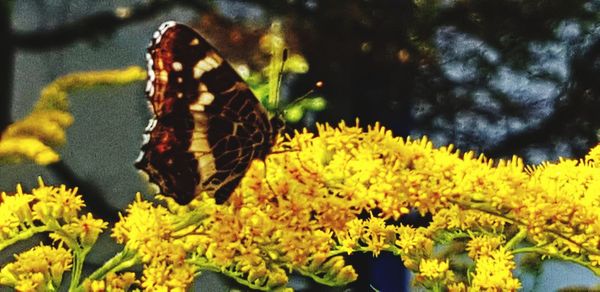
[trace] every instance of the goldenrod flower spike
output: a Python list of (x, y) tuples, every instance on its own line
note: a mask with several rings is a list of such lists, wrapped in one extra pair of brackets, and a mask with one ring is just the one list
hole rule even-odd
[(59, 155), (50, 147), (49, 147), (36, 138), (8, 138), (0, 140), (0, 164), (14, 164), (21, 163), (26, 160), (30, 160), (40, 165), (46, 165), (60, 160)]
[(28, 160), (40, 165), (45, 165), (59, 161), (61, 156), (53, 149), (66, 143), (66, 130), (73, 122), (73, 117), (68, 110), (68, 94), (74, 90), (101, 85), (119, 85), (144, 80), (147, 74), (141, 67), (130, 67), (123, 70), (114, 70), (72, 73), (58, 78), (43, 89), (40, 97), (30, 114), (8, 126), (4, 132), (0, 134), (0, 164), (7, 164), (22, 163)]

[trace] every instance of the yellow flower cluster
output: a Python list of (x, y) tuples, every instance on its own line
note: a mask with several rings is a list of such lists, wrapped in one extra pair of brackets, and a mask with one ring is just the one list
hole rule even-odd
[[(59, 187), (47, 186), (39, 178), (39, 187), (33, 189), (31, 193), (25, 193), (19, 184), (14, 194), (1, 193), (0, 208), (0, 251), (19, 241), (26, 240), (39, 233), (46, 232), (58, 243), (58, 247), (47, 246), (43, 245), (24, 252), (16, 256), (16, 261), (3, 267), (0, 273), (0, 284), (14, 287), (20, 291), (42, 291), (57, 290), (62, 278), (63, 272), (71, 268), (71, 263), (74, 262), (73, 271), (74, 275), (80, 275), (84, 258), (96, 241), (99, 235), (108, 225), (101, 220), (96, 219), (89, 213), (80, 216), (80, 212), (84, 204), (76, 189), (68, 189), (63, 185)], [(71, 289), (75, 287), (79, 279), (72, 275)]]
[(438, 291), (447, 284), (454, 279), (454, 273), (450, 269), (448, 259), (441, 261), (437, 259), (423, 259), (419, 265), (419, 273), (417, 276), (416, 281), (420, 282), (424, 286), (427, 288)]
[(475, 272), (472, 274), (471, 287), (474, 291), (515, 291), (521, 288), (520, 282), (512, 276), (512, 271), (515, 267), (512, 253), (511, 253), (503, 248), (499, 248), (490, 252), (489, 254), (476, 258)]
[(94, 280), (86, 279), (83, 284), (84, 291), (95, 292), (115, 291), (116, 292), (126, 291), (130, 291), (130, 287), (134, 284), (138, 284), (140, 282), (136, 278), (135, 273), (131, 272), (127, 272), (119, 274), (113, 273), (108, 273), (104, 280)]
[[(231, 198), (231, 204), (244, 211), (247, 206), (251, 210), (235, 214), (237, 222), (245, 222), (264, 212), (271, 221), (258, 221), (268, 229), (269, 224), (275, 224), (275, 228), (288, 235), (302, 227), (315, 236), (321, 232), (332, 235), (330, 246), (303, 237), (304, 248), (314, 252), (332, 254), (370, 251), (375, 255), (382, 251), (389, 251), (402, 256), (407, 266), (420, 275), (424, 282), (416, 284), (431, 287), (433, 280), (445, 287), (461, 282), (472, 288), (491, 265), (497, 271), (498, 289), (517, 289), (520, 284), (512, 275), (514, 265), (512, 253), (530, 252), (533, 246), (538, 253), (580, 263), (598, 273), (600, 222), (600, 169), (595, 166), (591, 155), (584, 161), (563, 160), (559, 163), (537, 168), (526, 167), (519, 158), (495, 162), (469, 152), (462, 155), (451, 146), (435, 149), (427, 139), (414, 141), (393, 137), (390, 131), (376, 125), (365, 131), (358, 127), (349, 127), (342, 123), (338, 128), (319, 126), (318, 135), (300, 133), (280, 144), (277, 150), (285, 153), (268, 156), (266, 171), (261, 163), (255, 164)], [(423, 268), (430, 270), (433, 263), (443, 266), (449, 264), (446, 260), (465, 253), (472, 258), (477, 272), (474, 277), (449, 270), (443, 279), (421, 274)], [(388, 225), (383, 219), (397, 219), (412, 209), (434, 216), (428, 228)], [(295, 242), (288, 239), (277, 249), (288, 256)], [(306, 263), (291, 256), (293, 269), (300, 270)], [(369, 220), (357, 220), (357, 215), (366, 212), (373, 214)], [(280, 225), (279, 218), (285, 218), (294, 225)], [(471, 238), (467, 246), (455, 245)], [(278, 238), (267, 232), (268, 239)], [(508, 255), (502, 258), (499, 251)]]
[(68, 93), (76, 90), (101, 85), (118, 85), (143, 80), (146, 76), (145, 71), (139, 67), (132, 67), (122, 70), (115, 70), (73, 73), (59, 78), (44, 88), (39, 99), (35, 105), (33, 111), (27, 116), (11, 124), (0, 136), (0, 164), (19, 163), (25, 160), (30, 160), (39, 165), (45, 165), (59, 161), (60, 157), (53, 148), (63, 145), (66, 141), (65, 131), (73, 122), (73, 117), (68, 111)]
[[(139, 258), (134, 260), (145, 264), (141, 283), (142, 287), (152, 290), (183, 290), (192, 283), (198, 267), (185, 261), (186, 257), (201, 243), (195, 233), (203, 228), (199, 226), (188, 226), (185, 219), (192, 220), (198, 214), (204, 217), (203, 212), (209, 212), (208, 206), (211, 201), (195, 202), (196, 210), (185, 215), (161, 206), (156, 206), (147, 201), (143, 201), (140, 194), (136, 194), (136, 201), (127, 208), (127, 216), (122, 218), (114, 227), (112, 235), (118, 243), (126, 244), (126, 249), (137, 251)], [(186, 209), (177, 206), (171, 201), (171, 206), (176, 209)], [(211, 203), (214, 207), (214, 199)]]
[[(377, 125), (364, 130), (359, 127), (349, 127), (342, 123), (339, 127), (319, 126), (317, 135), (305, 132), (280, 140), (265, 162), (255, 161), (226, 205), (215, 205), (212, 199), (200, 198), (187, 207), (178, 207), (168, 198), (170, 209), (152, 206), (138, 199), (120, 224), (128, 227), (112, 234), (148, 259), (144, 263), (172, 263), (148, 252), (148, 248), (135, 243), (150, 244), (157, 237), (170, 244), (169, 254), (187, 258), (186, 253), (193, 253), (185, 262), (195, 265), (197, 269), (219, 271), (252, 288), (267, 290), (286, 286), (288, 273), (292, 270), (311, 277), (320, 284), (343, 285), (357, 278), (353, 268), (344, 263), (341, 253), (369, 252), (376, 256), (384, 250), (402, 257), (407, 267), (416, 273), (416, 285), (436, 290), (445, 288), (457, 291), (477, 289), (516, 290), (521, 284), (512, 274), (515, 265), (513, 254), (531, 252), (577, 262), (598, 272), (599, 204), (594, 177), (600, 178), (591, 155), (583, 162), (565, 160), (536, 168), (527, 167), (517, 158), (496, 163), (482, 156), (476, 157), (471, 153), (460, 154), (451, 147), (434, 148), (426, 138), (415, 141), (393, 137), (391, 132)], [(397, 219), (410, 212), (411, 208), (433, 215), (429, 227), (413, 227), (386, 223), (386, 219)], [(192, 210), (202, 215), (199, 223), (175, 224), (176, 219)], [(472, 263), (458, 263), (455, 258), (466, 255), (472, 259)], [(141, 284), (149, 287), (158, 284), (147, 279)], [(357, 218), (364, 213), (372, 215), (364, 219)], [(134, 226), (144, 226), (142, 231), (136, 231)], [(143, 205), (143, 212), (133, 211)]]
[[(390, 252), (402, 258), (406, 266), (415, 273), (414, 284), (428, 289), (458, 291), (477, 290), (514, 291), (522, 285), (513, 275), (516, 253), (531, 253), (577, 263), (600, 275), (600, 163), (598, 146), (582, 161), (562, 160), (555, 164), (547, 163), (538, 167), (526, 167), (519, 158), (497, 162), (469, 153), (461, 154), (449, 147), (436, 148), (425, 138), (416, 141), (399, 139), (378, 125), (363, 129), (342, 124), (337, 127), (319, 126), (317, 134), (303, 132), (291, 137), (281, 138), (266, 161), (254, 161), (239, 186), (231, 195), (227, 203), (218, 205), (204, 193), (186, 206), (179, 206), (170, 198), (158, 197), (164, 203), (159, 205), (143, 200), (139, 194), (113, 229), (112, 236), (126, 248), (89, 277), (82, 287), (89, 291), (98, 291), (110, 286), (121, 287), (137, 283), (146, 290), (182, 290), (191, 285), (194, 277), (204, 270), (220, 272), (251, 288), (263, 290), (287, 289), (288, 273), (295, 271), (326, 285), (345, 285), (358, 277), (352, 266), (345, 264), (343, 254), (368, 252), (376, 256), (383, 252)], [(89, 245), (106, 225), (90, 216), (76, 216), (82, 203), (71, 189), (46, 187), (42, 184), (29, 195), (18, 188), (16, 195), (4, 195), (0, 215), (0, 238), (9, 241), (25, 231), (38, 219), (48, 230), (54, 218), (58, 218), (60, 230), (53, 229), (53, 237), (67, 244), (71, 249)], [(431, 214), (431, 222), (426, 228), (389, 223), (412, 211)], [(144, 268), (139, 281), (130, 276), (112, 274), (142, 263)], [(29, 207), (36, 202), (44, 202), (46, 207)]]
[(0, 272), (0, 284), (14, 287), (18, 291), (40, 291), (57, 290), (61, 282), (62, 278), (64, 272), (70, 270), (72, 261), (72, 255), (68, 250), (60, 246), (56, 248), (50, 246), (40, 245), (15, 256), (15, 262), (5, 265)]

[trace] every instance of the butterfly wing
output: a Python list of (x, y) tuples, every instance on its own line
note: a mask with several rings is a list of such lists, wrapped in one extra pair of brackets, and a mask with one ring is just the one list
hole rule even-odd
[(148, 50), (148, 78), (147, 96), (155, 116), (150, 122), (145, 135), (146, 142), (142, 147), (142, 154), (135, 166), (147, 173), (150, 180), (159, 186), (163, 194), (173, 197), (179, 204), (186, 204), (201, 192), (206, 191), (220, 203), (224, 202), (239, 183), (253, 159), (263, 159), (270, 150), (273, 130), (266, 111), (241, 78), (210, 44), (191, 28), (172, 22), (166, 22), (160, 26)]

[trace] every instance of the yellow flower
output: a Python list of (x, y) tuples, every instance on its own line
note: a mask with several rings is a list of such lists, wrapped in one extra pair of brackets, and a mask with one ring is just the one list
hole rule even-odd
[(476, 259), (476, 265), (475, 272), (472, 273), (472, 279), (471, 288), (480, 291), (486, 290), (489, 291), (515, 291), (521, 288), (519, 280), (513, 277), (512, 270), (516, 267), (511, 253), (501, 248), (491, 252), (489, 256), (483, 256)]
[(72, 259), (71, 253), (67, 250), (61, 247), (54, 248), (50, 246), (40, 245), (15, 256), (15, 262), (5, 265), (0, 272), (0, 284), (12, 286), (19, 290), (27, 290), (44, 291), (48, 284), (56, 288), (60, 285), (62, 278), (64, 272), (70, 270)]
[(141, 286), (147, 290), (156, 291), (187, 291), (185, 290), (193, 281), (196, 268), (193, 266), (188, 264), (178, 265), (168, 264), (164, 262), (155, 262), (144, 266)]
[(29, 194), (24, 194), (21, 186), (17, 184), (17, 192), (12, 195), (8, 195), (4, 192), (1, 193), (0, 198), (0, 241), (14, 237), (23, 228), (27, 228), (33, 224), (33, 217), (30, 204), (34, 198)]
[(365, 230), (361, 239), (366, 245), (369, 251), (373, 252), (374, 256), (378, 256), (381, 251), (388, 249), (392, 245), (393, 245), (396, 239), (396, 230), (395, 226), (391, 225), (386, 225), (382, 219), (378, 218), (371, 217), (365, 225)]
[(41, 292), (46, 290), (44, 278), (44, 274), (39, 272), (35, 272), (19, 277), (19, 282), (14, 286), (15, 290), (20, 291), (39, 291)]
[(82, 285), (85, 292), (102, 292), (106, 291), (106, 284), (104, 280), (92, 280), (86, 279)]
[(110, 273), (107, 275), (106, 280), (107, 285), (111, 290), (116, 291), (129, 291), (130, 286), (139, 282), (136, 278), (135, 273), (131, 272), (126, 272), (120, 274)]
[(23, 137), (30, 137), (35, 139), (46, 145), (53, 146), (59, 146), (64, 144), (66, 140), (65, 128), (69, 127), (73, 122), (73, 118), (70, 113), (58, 110), (47, 109), (47, 110), (34, 112), (22, 119), (10, 125), (3, 134), (3, 139)]
[(72, 222), (64, 226), (63, 225), (63, 230), (70, 234), (74, 238), (78, 237), (81, 244), (85, 246), (92, 246), (96, 241), (100, 233), (106, 228), (108, 224), (100, 219), (94, 219), (91, 213), (87, 213), (79, 218), (75, 218)]
[(120, 70), (111, 70), (101, 71), (79, 72), (73, 73), (59, 77), (42, 90), (40, 98), (34, 107), (34, 111), (41, 111), (51, 109), (62, 111), (66, 111), (68, 107), (67, 93), (76, 90), (101, 85), (118, 85), (130, 83), (136, 81), (143, 81), (146, 77), (146, 71), (140, 67), (133, 66)]
[(131, 286), (135, 284), (140, 284), (140, 281), (136, 279), (136, 274), (132, 272), (116, 273), (110, 271), (103, 280), (95, 280), (85, 279), (82, 284), (82, 288), (87, 292), (98, 292), (111, 291), (120, 292), (131, 291)]
[(446, 283), (453, 280), (454, 276), (453, 272), (449, 268), (449, 264), (448, 260), (442, 261), (435, 259), (422, 259), (419, 265), (419, 273), (415, 279), (420, 282), (424, 282), (428, 281), (432, 283)]
[(467, 288), (464, 283), (460, 282), (456, 283), (452, 283), (447, 287), (449, 292), (466, 292), (467, 290)]
[(21, 163), (23, 159), (29, 159), (40, 165), (46, 165), (60, 160), (58, 154), (51, 148), (34, 138), (20, 138), (8, 138), (0, 140), (0, 162), (9, 163)]
[(168, 240), (173, 232), (172, 227), (173, 220), (172, 216), (167, 209), (161, 206), (153, 206), (150, 202), (142, 201), (140, 193), (137, 193), (135, 202), (130, 205), (127, 210), (128, 214), (116, 223), (112, 231), (112, 235), (118, 243), (126, 244), (131, 249), (138, 250), (144, 257), (143, 261), (148, 262), (159, 253), (166, 252), (160, 249), (156, 250), (151, 244), (156, 244), (162, 240)]
[(42, 221), (61, 219), (70, 222), (76, 218), (77, 218), (78, 213), (85, 205), (80, 195), (77, 195), (78, 188), (67, 189), (65, 185), (61, 185), (60, 187), (46, 186), (40, 178), (39, 180), (40, 187), (32, 189), (32, 194), (37, 201), (32, 208), (34, 212), (34, 217)]
[(473, 258), (477, 258), (483, 256), (489, 256), (491, 253), (493, 251), (500, 247), (505, 241), (499, 236), (491, 236), (484, 235), (480, 236), (476, 236), (472, 237), (470, 241), (467, 244), (467, 249), (469, 257)]
[(354, 219), (346, 223), (346, 228), (336, 232), (336, 237), (339, 245), (338, 249), (347, 253), (350, 254), (359, 248), (359, 241), (361, 238), (364, 231), (364, 221), (359, 219)]
[(132, 67), (122, 70), (116, 70), (89, 72), (80, 72), (62, 76), (44, 88), (39, 99), (35, 105), (32, 113), (8, 126), (6, 130), (0, 134), (0, 163), (20, 163), (26, 160), (30, 160), (40, 165), (45, 165), (59, 161), (60, 157), (53, 148), (63, 145), (66, 141), (66, 130), (73, 122), (73, 116), (68, 112), (68, 101), (67, 96), (69, 91), (99, 85), (107, 84), (116, 85), (123, 84), (144, 79), (146, 75), (145, 71), (139, 67)]
[(432, 254), (434, 246), (434, 241), (428, 236), (426, 228), (413, 228), (409, 226), (400, 226), (396, 228), (397, 238), (395, 245), (400, 249), (399, 252), (403, 260), (406, 267), (413, 270), (417, 270), (420, 262), (422, 258), (428, 258)]

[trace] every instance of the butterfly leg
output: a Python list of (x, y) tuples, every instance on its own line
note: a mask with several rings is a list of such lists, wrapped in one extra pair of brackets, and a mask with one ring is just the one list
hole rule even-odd
[(275, 197), (277, 194), (274, 190), (274, 189), (271, 185), (268, 179), (267, 161), (268, 158), (266, 158), (263, 160), (262, 161), (264, 165), (264, 169), (263, 169), (265, 181), (268, 187)]

